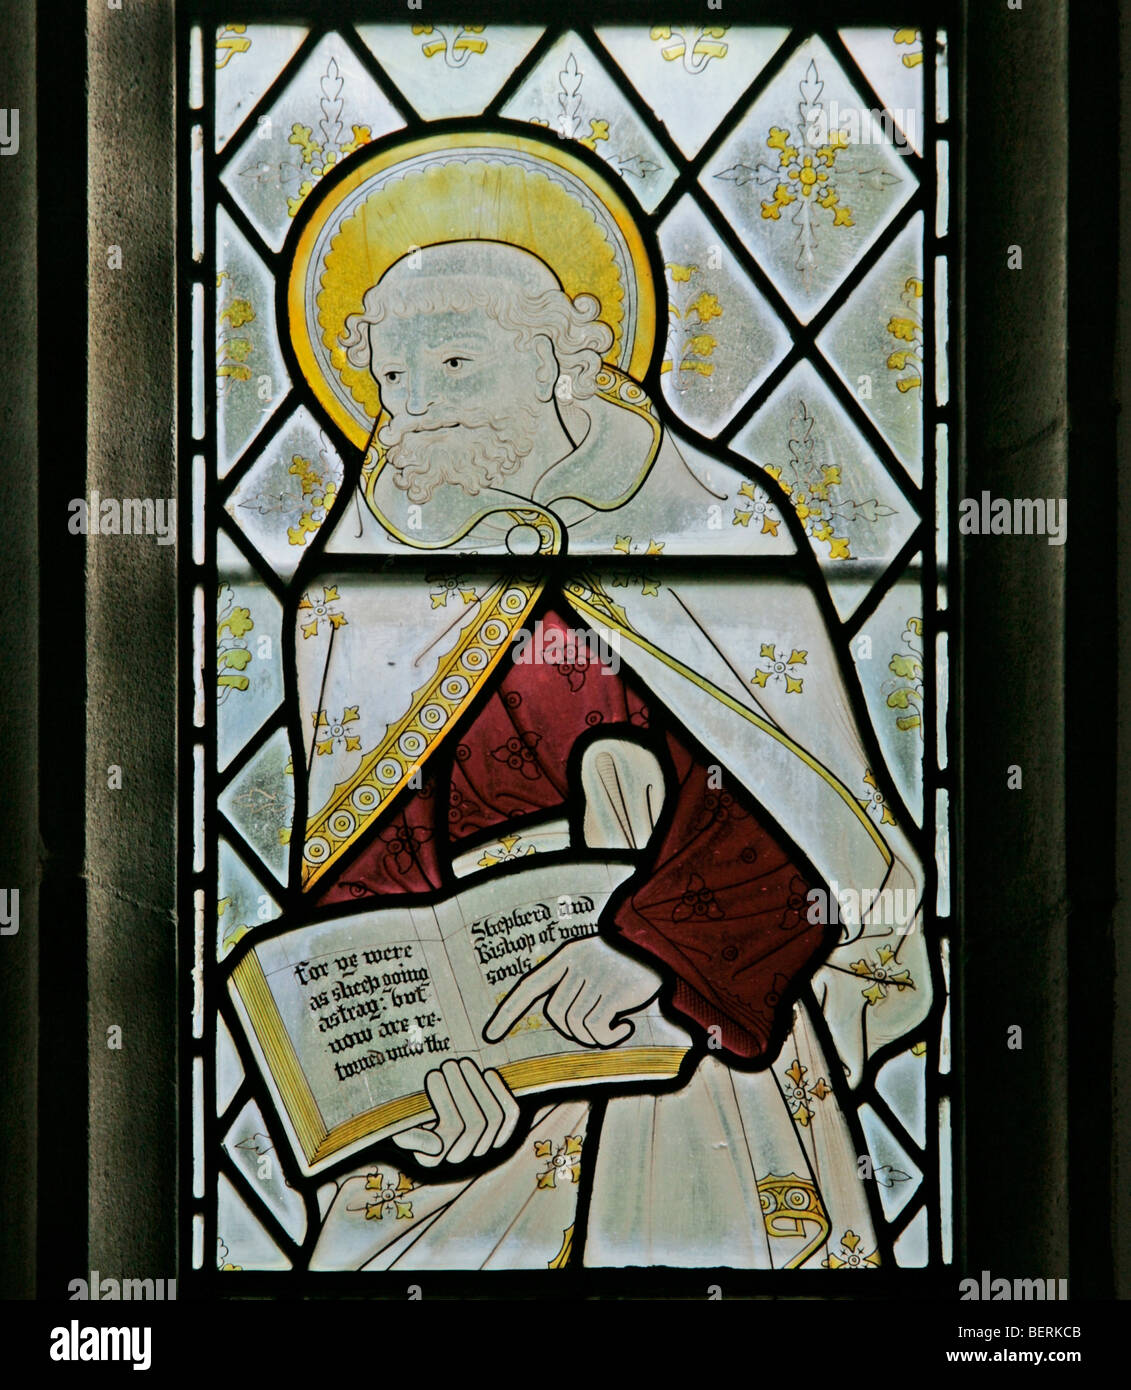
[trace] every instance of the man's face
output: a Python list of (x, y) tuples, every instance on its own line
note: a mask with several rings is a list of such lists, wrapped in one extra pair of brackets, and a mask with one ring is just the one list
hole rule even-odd
[(379, 387), (382, 403), (391, 418), (379, 436), (390, 462), (402, 475), (398, 479), (415, 500), (425, 500), (440, 482), (456, 482), (472, 494), (514, 472), (530, 449), (539, 411), (549, 408), (538, 392), (538, 354), (517, 352), (514, 336), (480, 308), (422, 313), (401, 319), (390, 316), (370, 327), (371, 371)]
[(531, 404), (534, 393), (533, 372), (516, 352), (514, 337), (481, 309), (469, 310), (427, 313), (404, 319), (388, 318), (370, 328), (371, 370), (379, 386), (384, 407), (399, 427), (419, 429), (445, 423), (460, 424), (468, 410), (485, 409), (503, 418), (516, 402)]

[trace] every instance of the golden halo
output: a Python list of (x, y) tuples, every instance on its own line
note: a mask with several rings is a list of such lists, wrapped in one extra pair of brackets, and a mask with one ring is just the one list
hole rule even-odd
[(299, 366), (329, 416), (358, 448), (365, 449), (381, 406), (377, 385), (368, 371), (350, 366), (340, 345), (347, 315), (359, 312), (364, 294), (394, 262), (414, 249), (467, 238), (506, 242), (532, 252), (548, 265), (571, 297), (587, 293), (600, 299), (602, 319), (615, 333), (606, 361), (638, 379), (646, 372), (656, 333), (655, 289), (645, 244), (624, 201), (610, 183), (558, 143), (494, 132), (457, 132), (410, 140), (363, 159), (322, 201), (296, 241), (288, 282), (289, 329)]

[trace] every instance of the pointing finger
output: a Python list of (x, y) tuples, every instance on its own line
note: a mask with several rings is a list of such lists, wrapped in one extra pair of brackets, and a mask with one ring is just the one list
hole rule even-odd
[(600, 999), (599, 989), (591, 985), (586, 985), (566, 1010), (566, 1021), (569, 1033), (585, 1046), (597, 1046), (597, 1038), (587, 1025), (587, 1019), (590, 1012), (594, 1010)]
[(528, 1013), (535, 1002), (550, 991), (564, 976), (568, 968), (566, 962), (558, 962), (554, 956), (526, 974), (502, 1002), (484, 1027), (483, 1036), (489, 1042), (497, 1041), (506, 1036), (515, 1023)]

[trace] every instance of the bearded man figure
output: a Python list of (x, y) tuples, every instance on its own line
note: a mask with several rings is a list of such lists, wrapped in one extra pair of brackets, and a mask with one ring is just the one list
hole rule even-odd
[[(305, 742), (293, 758), (306, 820), (292, 863), (306, 900), (321, 914), (352, 903), (429, 901), (467, 881), (496, 883), (499, 912), (522, 900), (521, 877), (533, 864), (569, 864), (580, 857), (631, 864), (593, 933), (565, 943), (506, 984), (481, 1036), (489, 1043), (534, 1020), (595, 1051), (621, 1048), (655, 1001), (688, 1048), (676, 1080), (625, 1092), (599, 1083), (517, 1100), (500, 1075), (469, 1057), (446, 1058), (425, 1081), (435, 1115), (334, 1173), (312, 1269), (416, 1269), (650, 1265), (787, 1268), (879, 1263), (878, 1208), (857, 1167), (866, 1148), (851, 1096), (872, 1055), (919, 1025), (929, 1009), (931, 972), (921, 933), (922, 864), (898, 825), (872, 818), (855, 791), (879, 764), (870, 733), (860, 730), (817, 592), (822, 581), (774, 479), (677, 438), (629, 365), (631, 325), (647, 321), (642, 262), (631, 279), (613, 230), (605, 234), (621, 289), (563, 283), (545, 259), (502, 228), (405, 247), (336, 319), (319, 298), (328, 413), (366, 443), (357, 492), (303, 572), (295, 619), (296, 688)], [(356, 201), (314, 243), (327, 285)], [(814, 912), (847, 892), (898, 911)], [(735, 503), (767, 518), (761, 529), (712, 523)], [(804, 682), (758, 665), (767, 650), (804, 663)], [(546, 659), (514, 659), (549, 632), (557, 639)]]
[[(519, 497), (529, 497), (543, 475), (577, 447), (566, 422), (581, 428), (584, 418), (570, 403), (594, 396), (604, 354), (614, 342), (611, 328), (597, 320), (600, 305), (591, 295), (570, 301), (543, 262), (516, 247), (466, 242), (409, 253), (365, 294), (362, 312), (347, 319), (346, 355), (353, 366), (369, 370), (380, 387), (382, 402), (393, 419), (377, 435), (395, 479), (413, 504), (429, 501), (441, 485), (451, 484), (476, 497), (485, 488), (506, 485)], [(419, 333), (422, 321), (428, 324), (427, 341)]]

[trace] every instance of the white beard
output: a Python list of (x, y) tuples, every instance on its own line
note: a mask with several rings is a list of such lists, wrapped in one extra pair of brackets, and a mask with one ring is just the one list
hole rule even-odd
[(495, 486), (517, 470), (531, 449), (539, 415), (527, 406), (516, 406), (505, 419), (493, 418), (487, 411), (465, 411), (462, 420), (444, 419), (438, 423), (409, 426), (392, 422), (377, 434), (394, 472), (395, 486), (407, 492), (412, 503), (426, 503), (443, 483), (455, 484), (474, 497), (481, 489)]

